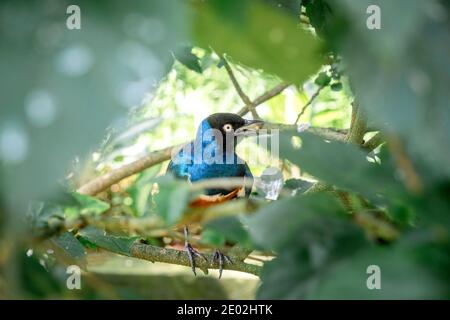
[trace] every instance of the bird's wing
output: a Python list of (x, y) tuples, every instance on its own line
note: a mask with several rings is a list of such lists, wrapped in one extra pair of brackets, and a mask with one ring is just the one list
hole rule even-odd
[[(167, 170), (167, 172), (171, 172), (178, 178), (189, 180), (189, 168), (192, 164), (193, 163), (192, 159), (192, 155), (191, 151), (185, 152), (187, 150), (184, 149), (180, 149), (174, 157), (169, 163)], [(191, 142), (190, 147), (192, 148), (189, 150), (193, 150), (193, 146)]]
[(242, 187), (239, 187), (224, 195), (220, 194), (216, 195), (201, 195), (199, 196), (190, 203), (189, 206), (194, 208), (203, 207), (210, 207), (208, 206), (219, 204), (237, 197)]

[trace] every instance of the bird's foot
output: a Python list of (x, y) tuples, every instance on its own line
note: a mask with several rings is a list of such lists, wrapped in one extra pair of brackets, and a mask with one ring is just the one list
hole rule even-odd
[(219, 264), (219, 279), (221, 278), (224, 266), (227, 263), (231, 264), (233, 263), (231, 259), (218, 250), (215, 250), (213, 256), (213, 262)]
[(200, 252), (193, 248), (191, 244), (188, 241), (188, 231), (187, 227), (184, 227), (185, 241), (185, 249), (186, 251), (190, 262), (191, 268), (195, 276), (196, 276), (196, 268), (195, 259), (196, 257), (201, 258), (202, 258), (206, 261), (207, 261), (206, 257), (200, 253)]

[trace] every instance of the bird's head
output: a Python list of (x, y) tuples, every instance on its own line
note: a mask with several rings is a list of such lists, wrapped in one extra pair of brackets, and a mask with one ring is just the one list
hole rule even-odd
[[(263, 125), (263, 121), (257, 120), (247, 120), (236, 114), (230, 113), (216, 113), (209, 116), (203, 120), (197, 132), (196, 143), (200, 143), (201, 146), (205, 147), (209, 144), (214, 143), (223, 150), (233, 150), (238, 142), (237, 138), (247, 136), (256, 135), (258, 131)], [(223, 143), (218, 143), (220, 141)]]
[(238, 115), (233, 113), (216, 113), (207, 117), (204, 121), (207, 121), (210, 127), (217, 130), (221, 132), (224, 137), (229, 135), (238, 136), (248, 136), (256, 134), (258, 130), (262, 127), (264, 121), (258, 120), (249, 120), (245, 119)]

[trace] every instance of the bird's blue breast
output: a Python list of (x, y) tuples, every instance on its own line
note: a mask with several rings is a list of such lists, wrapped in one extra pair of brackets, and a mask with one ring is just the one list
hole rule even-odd
[[(191, 143), (177, 153), (169, 166), (169, 170), (179, 177), (188, 179), (192, 182), (207, 179), (225, 177), (243, 177), (246, 173), (246, 165), (238, 157), (234, 152), (234, 150), (230, 153), (223, 153), (221, 148), (214, 139), (204, 139), (203, 133), (207, 130), (211, 129), (207, 121), (203, 121), (200, 126), (195, 141)], [(218, 194), (229, 190), (217, 189), (209, 189), (206, 194)]]

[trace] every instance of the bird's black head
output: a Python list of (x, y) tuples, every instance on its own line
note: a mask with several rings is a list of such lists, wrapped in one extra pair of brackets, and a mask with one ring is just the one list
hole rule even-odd
[(212, 129), (219, 130), (223, 136), (231, 135), (238, 136), (244, 136), (251, 132), (255, 132), (259, 128), (260, 128), (263, 122), (259, 120), (247, 120), (236, 114), (232, 113), (216, 113), (211, 115), (205, 119), (209, 124)]

